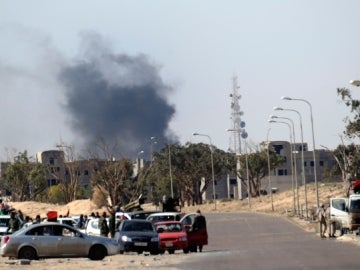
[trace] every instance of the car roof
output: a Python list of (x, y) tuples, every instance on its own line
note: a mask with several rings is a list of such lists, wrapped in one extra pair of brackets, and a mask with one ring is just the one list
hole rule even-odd
[(175, 221), (175, 220), (173, 221), (159, 221), (154, 223), (154, 225), (158, 225), (173, 224), (181, 224), (181, 225), (183, 224), (179, 221)]
[(179, 212), (157, 212), (159, 213), (154, 213), (148, 216), (159, 216), (174, 215), (180, 215), (183, 213)]
[(141, 219), (132, 219), (128, 220), (124, 220), (123, 222), (127, 222), (140, 223), (152, 223), (150, 221)]

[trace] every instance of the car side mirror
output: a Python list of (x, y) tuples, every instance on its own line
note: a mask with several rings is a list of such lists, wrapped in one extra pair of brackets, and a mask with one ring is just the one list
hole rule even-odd
[(164, 229), (162, 228), (158, 228), (157, 231), (157, 233), (163, 233), (164, 231)]

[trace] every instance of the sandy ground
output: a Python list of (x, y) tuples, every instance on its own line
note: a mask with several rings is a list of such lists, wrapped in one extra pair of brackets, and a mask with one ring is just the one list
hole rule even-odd
[(23, 261), (23, 263), (31, 263), (29, 264), (22, 264), (22, 261), (18, 260), (10, 260), (6, 258), (0, 258), (0, 270), (11, 269), (41, 270), (50, 270), (91, 269), (107, 268), (107, 270), (124, 269), (149, 269), (153, 270), (158, 269), (162, 269), (175, 270), (177, 264), (181, 263), (183, 260), (193, 258), (197, 255), (203, 255), (201, 254), (184, 254), (179, 252), (172, 255), (167, 254), (154, 256), (143, 254), (139, 255), (135, 254), (116, 255), (107, 257), (101, 261), (92, 261), (86, 258), (58, 259), (47, 259), (35, 261)]
[[(47, 270), (55, 269), (60, 270), (80, 269), (78, 268), (90, 269), (100, 267), (105, 267), (109, 270), (122, 269), (176, 269), (176, 265), (185, 260), (195, 259), (199, 256), (206, 256), (206, 253), (195, 253), (185, 254), (181, 251), (177, 251), (174, 255), (165, 254), (156, 256), (145, 254), (129, 254), (110, 256), (101, 261), (91, 261), (85, 258), (73, 259), (50, 259), (35, 261), (31, 261), (29, 265), (22, 265), (20, 260), (10, 260), (7, 258), (0, 258), (0, 270), (6, 269)], [(201, 205), (184, 207), (180, 210), (187, 213), (193, 212), (199, 209), (205, 214), (211, 212), (238, 212), (245, 211), (264, 212), (269, 214), (282, 216), (288, 218), (302, 228), (310, 232), (317, 233), (317, 222), (309, 219), (300, 218), (296, 216), (290, 211), (294, 198), (294, 191), (287, 191), (274, 194), (272, 200), (270, 196), (264, 196), (249, 200), (216, 201), (216, 204), (212, 202)], [(56, 205), (33, 202), (13, 202), (8, 204), (13, 208), (22, 210), (24, 214), (34, 218), (38, 214), (45, 218), (47, 211), (58, 211), (59, 214), (65, 214), (69, 211), (70, 215), (89, 214), (92, 212), (107, 210), (104, 208), (98, 208), (89, 200), (78, 200), (65, 205)], [(329, 197), (343, 197), (342, 186), (338, 184), (323, 184), (318, 187), (320, 202), (326, 203)], [(316, 204), (315, 189), (314, 185), (307, 185), (307, 196), (309, 209), (313, 208)], [(336, 241), (346, 241), (359, 245), (359, 237), (354, 235), (346, 235), (343, 237), (338, 237)], [(299, 194), (299, 201), (302, 207), (304, 207), (304, 189), (300, 187)], [(157, 208), (150, 204), (143, 205), (144, 210), (152, 210)]]

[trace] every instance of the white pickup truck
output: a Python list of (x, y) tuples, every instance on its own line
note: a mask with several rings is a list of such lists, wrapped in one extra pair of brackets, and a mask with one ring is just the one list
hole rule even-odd
[(347, 198), (330, 198), (330, 220), (335, 223), (335, 227), (341, 231), (342, 233), (346, 231), (351, 231), (360, 230), (360, 194), (352, 194)]

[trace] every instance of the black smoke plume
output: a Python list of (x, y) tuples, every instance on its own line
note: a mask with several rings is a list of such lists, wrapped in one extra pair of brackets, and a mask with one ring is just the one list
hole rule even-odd
[(158, 143), (157, 147), (174, 139), (165, 139), (170, 137), (174, 138), (169, 129), (169, 123), (175, 113), (175, 107), (168, 102), (167, 96), (173, 90), (161, 80), (159, 68), (152, 64), (145, 55), (130, 56), (123, 54), (115, 54), (106, 46), (102, 38), (95, 34), (87, 34), (83, 40), (82, 48), (84, 48), (81, 57), (70, 66), (65, 67), (60, 74), (59, 78), (66, 90), (66, 102), (65, 107), (70, 119), (71, 127), (81, 138), (85, 146), (93, 143), (101, 136), (109, 145), (118, 142), (120, 146), (121, 156), (130, 157), (135, 157), (140, 150), (147, 150), (151, 142), (150, 138), (155, 135)]

